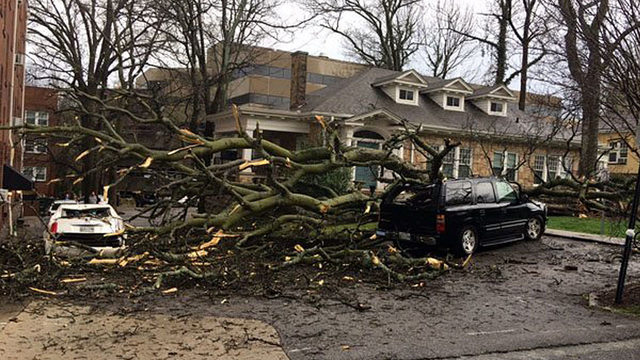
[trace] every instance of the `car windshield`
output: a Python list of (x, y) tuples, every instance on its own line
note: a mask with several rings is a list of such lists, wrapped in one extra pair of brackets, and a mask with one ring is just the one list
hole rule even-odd
[(62, 218), (76, 218), (89, 217), (102, 218), (110, 216), (110, 209), (106, 207), (101, 208), (79, 209), (63, 209), (62, 214)]

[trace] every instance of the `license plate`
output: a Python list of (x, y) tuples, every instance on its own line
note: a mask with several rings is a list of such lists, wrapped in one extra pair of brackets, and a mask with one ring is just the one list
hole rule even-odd
[(410, 233), (404, 232), (399, 232), (398, 235), (399, 240), (410, 240), (411, 238), (411, 237)]
[(79, 228), (81, 233), (93, 233), (94, 231), (94, 227), (84, 226), (83, 226)]

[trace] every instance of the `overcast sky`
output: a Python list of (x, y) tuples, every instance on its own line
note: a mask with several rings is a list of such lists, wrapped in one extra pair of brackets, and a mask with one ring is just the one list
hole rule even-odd
[[(317, 26), (308, 26), (307, 28), (297, 31), (284, 41), (273, 42), (268, 42), (263, 45), (284, 50), (293, 51), (299, 50), (306, 51), (312, 55), (325, 55), (329, 57), (338, 59), (351, 60), (345, 50), (343, 41), (341, 37)], [(469, 62), (463, 73), (456, 73), (451, 76), (463, 76), (467, 81), (480, 82), (488, 69), (489, 55), (486, 51), (483, 57), (478, 47), (477, 56)], [(463, 7), (468, 7), (476, 14), (475, 21), (480, 24), (482, 17), (477, 15), (486, 11), (490, 0), (441, 0), (444, 1), (452, 1)], [(290, 5), (283, 5), (284, 8), (281, 14), (286, 20), (290, 16), (295, 19), (301, 12), (300, 8)], [(424, 63), (420, 59), (420, 54), (417, 54), (409, 66), (420, 71), (425, 71)], [(516, 78), (511, 84), (512, 89), (518, 83)], [(433, 3), (437, 0), (424, 0), (426, 4)], [(483, 33), (479, 28), (478, 33)]]

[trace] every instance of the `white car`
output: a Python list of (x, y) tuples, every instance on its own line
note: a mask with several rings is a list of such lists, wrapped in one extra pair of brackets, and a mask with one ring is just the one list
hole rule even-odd
[(60, 205), (65, 204), (77, 204), (79, 203), (75, 200), (55, 200), (50, 206), (48, 212), (48, 214), (51, 218), (56, 211), (59, 207)]
[(65, 244), (65, 242), (71, 242), (92, 248), (105, 254), (117, 252), (125, 247), (126, 236), (124, 232), (124, 221), (110, 205), (106, 204), (61, 204), (50, 218), (48, 225), (48, 231), (44, 231), (45, 251), (48, 254), (52, 252), (67, 255), (81, 255), (87, 252), (79, 247)]

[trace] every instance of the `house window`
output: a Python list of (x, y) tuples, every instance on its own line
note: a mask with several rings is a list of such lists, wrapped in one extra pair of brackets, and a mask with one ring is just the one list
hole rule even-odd
[[(448, 178), (461, 178), (470, 177), (472, 172), (471, 169), (472, 158), (471, 149), (456, 147), (449, 152), (442, 160), (442, 164), (441, 171), (444, 176)], [(444, 146), (440, 146), (440, 151), (444, 150)]]
[(26, 143), (25, 144), (24, 149), (26, 153), (42, 154), (47, 152), (47, 141), (43, 139), (29, 139), (24, 142)]
[(626, 164), (628, 155), (628, 148), (626, 142), (620, 140), (618, 141), (613, 141), (609, 143), (610, 148), (609, 159), (609, 164)]
[(399, 98), (400, 100), (413, 101), (414, 99), (414, 92), (413, 90), (401, 89), (399, 91)]
[(31, 125), (44, 126), (48, 126), (49, 120), (49, 114), (48, 112), (38, 111), (26, 111), (26, 123)]
[(550, 180), (555, 180), (558, 175), (559, 175), (558, 168), (559, 160), (557, 156), (549, 156), (547, 160), (548, 178)]
[(493, 175), (496, 176), (501, 176), (502, 174), (504, 163), (504, 153), (502, 152), (494, 152), (494, 155), (492, 165)]
[(564, 158), (564, 165), (562, 170), (567, 174), (567, 175), (572, 173), (573, 171), (573, 158), (569, 156), (568, 156)]
[(459, 159), (458, 172), (457, 177), (460, 178), (470, 177), (472, 173), (471, 168), (471, 164), (472, 156), (471, 149), (467, 148), (459, 148)]
[(516, 153), (506, 152), (494, 152), (494, 157), (492, 165), (493, 172), (495, 176), (502, 176), (504, 173), (504, 178), (510, 181), (517, 181), (517, 168), (518, 156)]
[(460, 108), (461, 103), (461, 99), (460, 97), (452, 96), (447, 96), (446, 99), (446, 106), (449, 107)]
[(507, 153), (506, 162), (506, 179), (510, 181), (516, 181), (517, 179), (517, 154), (513, 153)]
[(504, 104), (500, 102), (491, 102), (490, 105), (490, 112), (495, 113), (502, 113), (504, 108)]
[(534, 174), (534, 184), (541, 184), (546, 181), (545, 180), (545, 156), (543, 155), (535, 155), (534, 160), (533, 168)]
[(448, 153), (446, 154), (442, 160), (442, 173), (445, 177), (449, 178), (453, 178), (454, 176), (454, 172), (455, 150), (457, 149), (453, 149)]
[(23, 173), (25, 176), (30, 178), (34, 181), (39, 182), (43, 182), (47, 180), (47, 174), (46, 176), (47, 171), (46, 167), (24, 167)]

